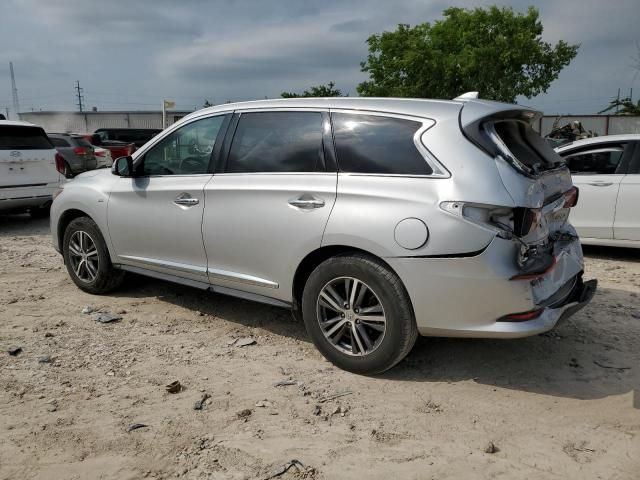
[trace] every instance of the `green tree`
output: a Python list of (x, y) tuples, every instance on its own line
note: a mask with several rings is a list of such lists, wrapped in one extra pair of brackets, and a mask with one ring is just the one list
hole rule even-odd
[(640, 99), (635, 105), (630, 97), (626, 97), (621, 99), (615, 99), (611, 101), (608, 107), (597, 113), (601, 114), (611, 110), (617, 107), (616, 115), (640, 115)]
[(369, 74), (370, 79), (359, 84), (357, 90), (361, 96), (384, 96), (438, 98), (453, 98), (467, 91), (479, 91), (481, 98), (513, 102), (518, 94), (530, 98), (546, 90), (562, 69), (576, 56), (579, 45), (571, 45), (561, 40), (554, 46), (541, 40), (542, 28), (537, 8), (529, 7), (526, 14), (514, 13), (513, 9), (493, 7), (476, 9), (449, 8), (444, 11), (444, 19), (431, 24), (425, 23), (413, 27), (401, 23), (395, 31), (372, 35), (368, 38), (369, 52), (367, 60), (361, 63), (362, 71)]
[(312, 97), (336, 97), (343, 96), (340, 89), (335, 88), (335, 83), (331, 81), (326, 85), (313, 86), (308, 90), (304, 90), (302, 94), (291, 92), (282, 92), (281, 95), (282, 98), (289, 98)]

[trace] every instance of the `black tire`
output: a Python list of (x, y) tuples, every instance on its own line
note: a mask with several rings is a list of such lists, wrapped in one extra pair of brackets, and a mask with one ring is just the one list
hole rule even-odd
[[(78, 287), (84, 291), (93, 294), (102, 294), (110, 292), (122, 284), (125, 275), (124, 271), (114, 268), (111, 262), (108, 250), (103, 237), (98, 227), (93, 220), (88, 217), (80, 217), (71, 221), (67, 227), (64, 234), (62, 248), (63, 255), (68, 272), (71, 278)], [(77, 232), (83, 232), (87, 234), (94, 245), (97, 252), (97, 267), (94, 280), (80, 278), (74, 269), (74, 262), (70, 250), (70, 244), (71, 240)]]
[[(330, 258), (319, 265), (309, 276), (304, 289), (302, 301), (302, 313), (307, 332), (318, 349), (327, 359), (340, 368), (357, 374), (378, 374), (391, 368), (402, 360), (414, 346), (418, 333), (412, 306), (407, 292), (398, 276), (387, 266), (368, 255), (355, 253)], [(325, 286), (342, 277), (350, 277), (366, 284), (382, 305), (386, 328), (377, 345), (368, 353), (357, 356), (344, 352), (326, 337), (320, 324), (319, 297)]]

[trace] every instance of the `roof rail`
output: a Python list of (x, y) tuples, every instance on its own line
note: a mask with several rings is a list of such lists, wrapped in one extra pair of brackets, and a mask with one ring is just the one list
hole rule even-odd
[(479, 92), (477, 91), (470, 91), (458, 96), (452, 100), (463, 101), (463, 100), (478, 99), (479, 97)]

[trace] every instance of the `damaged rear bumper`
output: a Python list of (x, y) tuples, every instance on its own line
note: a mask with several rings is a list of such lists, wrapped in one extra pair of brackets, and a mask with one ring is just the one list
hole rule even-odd
[[(579, 239), (556, 243), (553, 253), (557, 260), (553, 268), (536, 279), (512, 280), (518, 272), (512, 259), (516, 252), (514, 243), (497, 237), (483, 252), (475, 256), (463, 258), (390, 258), (386, 259), (403, 280), (412, 302), (420, 335), (431, 336), (490, 338), (515, 338), (531, 336), (551, 330), (558, 322), (574, 314), (592, 299), (596, 287), (596, 281), (582, 282), (583, 262)], [(515, 312), (535, 312), (535, 315), (519, 315)]]

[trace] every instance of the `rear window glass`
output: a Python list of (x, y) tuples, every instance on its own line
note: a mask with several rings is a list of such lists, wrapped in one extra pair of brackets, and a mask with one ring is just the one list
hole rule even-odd
[(0, 150), (24, 150), (47, 149), (54, 148), (43, 130), (38, 127), (14, 126), (0, 126)]
[(56, 137), (49, 137), (51, 141), (55, 147), (70, 147), (70, 145), (68, 141), (64, 139)]
[(518, 121), (501, 121), (494, 123), (495, 131), (511, 153), (520, 163), (535, 171), (538, 168), (547, 167), (551, 164), (559, 163), (560, 159), (550, 146), (528, 124)]
[(259, 113), (243, 113), (240, 117), (230, 150), (226, 172), (240, 173), (259, 172), (312, 172), (324, 170), (324, 160), (322, 140), (322, 114), (318, 112), (261, 112)]
[(74, 141), (78, 146), (85, 147), (92, 147), (91, 143), (87, 141), (84, 137), (78, 136), (74, 136), (76, 137), (72, 137)]
[(423, 156), (418, 150), (414, 142), (415, 132), (422, 126), (420, 122), (383, 116), (337, 113), (332, 113), (335, 146), (340, 170), (344, 172), (357, 173), (423, 175), (428, 175), (434, 173)]

